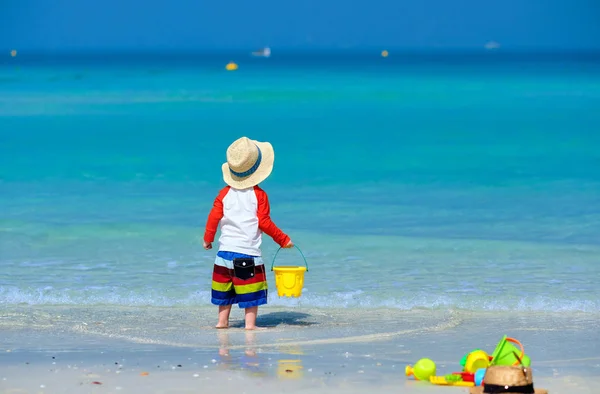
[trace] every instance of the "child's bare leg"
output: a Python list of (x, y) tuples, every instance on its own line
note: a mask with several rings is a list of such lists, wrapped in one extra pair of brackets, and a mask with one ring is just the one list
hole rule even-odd
[(218, 322), (216, 326), (216, 328), (228, 328), (229, 326), (229, 318), (232, 306), (233, 305), (221, 305), (223, 306), (219, 306), (218, 315)]
[(257, 327), (256, 324), (257, 314), (258, 310), (258, 306), (253, 306), (255, 307), (250, 307), (245, 309), (245, 329), (247, 330), (251, 330), (264, 329), (261, 327)]

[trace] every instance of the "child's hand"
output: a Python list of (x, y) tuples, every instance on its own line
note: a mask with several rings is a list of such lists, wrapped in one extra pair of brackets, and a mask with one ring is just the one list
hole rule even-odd
[(294, 247), (294, 244), (290, 239), (287, 244), (284, 246), (282, 247), (285, 248), (290, 248)]
[(207, 250), (212, 249), (212, 243), (209, 243), (205, 241), (204, 240), (203, 245), (204, 249)]

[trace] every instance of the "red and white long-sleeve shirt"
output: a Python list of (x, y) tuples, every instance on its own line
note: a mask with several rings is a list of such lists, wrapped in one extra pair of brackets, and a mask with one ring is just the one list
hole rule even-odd
[(219, 193), (215, 200), (207, 221), (204, 237), (204, 241), (209, 243), (213, 242), (220, 222), (221, 226), (221, 233), (219, 239), (219, 251), (226, 251), (261, 257), (261, 245), (263, 232), (272, 237), (275, 242), (283, 247), (289, 242), (290, 238), (277, 227), (270, 217), (270, 206), (266, 192), (257, 186), (241, 190), (226, 186)]

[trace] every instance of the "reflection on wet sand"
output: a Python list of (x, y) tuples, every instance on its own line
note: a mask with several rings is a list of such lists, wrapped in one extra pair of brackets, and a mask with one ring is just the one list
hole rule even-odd
[[(268, 376), (269, 363), (268, 358), (261, 354), (260, 343), (258, 340), (258, 335), (253, 331), (244, 331), (243, 334), (238, 331), (224, 330), (218, 330), (217, 335), (219, 343), (219, 361), (218, 368), (224, 370), (239, 370), (248, 371), (251, 376)], [(281, 379), (297, 379), (303, 377), (303, 370), (302, 359), (299, 357), (290, 358), (282, 355), (290, 355), (299, 356), (305, 354), (300, 346), (283, 343), (275, 346), (281, 358), (277, 360), (277, 377)], [(241, 335), (244, 335), (244, 341), (245, 347), (243, 353), (236, 353), (235, 350), (239, 349), (238, 344)]]
[[(287, 358), (283, 359), (278, 359), (277, 374), (280, 379), (297, 379), (303, 377), (303, 367), (301, 358), (296, 358), (290, 359)], [(280, 346), (277, 346), (277, 350), (282, 354), (299, 356), (304, 354), (303, 350), (299, 345), (295, 345), (282, 343)]]
[(246, 349), (245, 347), (243, 354), (238, 355), (232, 354), (232, 348), (231, 340), (239, 335), (239, 332), (231, 333), (230, 330), (218, 330), (217, 334), (219, 342), (219, 353), (220, 361), (219, 365), (222, 369), (237, 370), (244, 370), (249, 371), (251, 375), (258, 376), (267, 375), (267, 366), (265, 361), (259, 355), (256, 337), (256, 333), (252, 331), (244, 331)]
[(279, 378), (284, 379), (297, 379), (303, 377), (303, 369), (302, 360), (300, 359), (288, 360), (290, 359), (279, 359), (278, 362), (277, 374)]

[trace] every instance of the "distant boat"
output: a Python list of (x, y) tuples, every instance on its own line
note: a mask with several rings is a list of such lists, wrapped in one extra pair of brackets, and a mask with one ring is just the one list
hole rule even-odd
[(490, 41), (484, 45), (485, 49), (490, 50), (492, 50), (500, 48), (500, 44), (499, 43), (494, 41)]
[(252, 55), (258, 57), (270, 57), (271, 53), (271, 51), (269, 47), (266, 47), (262, 49), (257, 51), (252, 52)]

